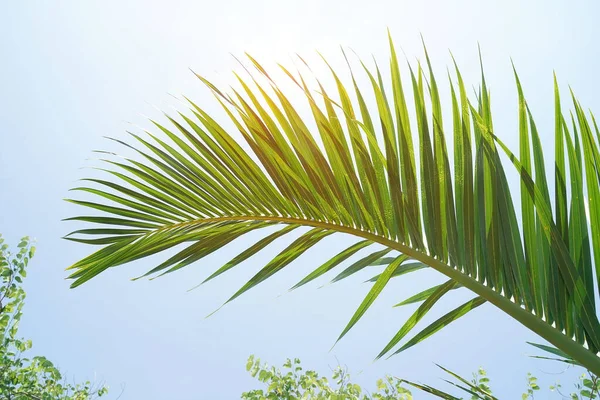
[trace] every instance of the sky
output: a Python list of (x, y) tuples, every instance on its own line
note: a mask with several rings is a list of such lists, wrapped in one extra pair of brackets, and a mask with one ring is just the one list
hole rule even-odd
[[(481, 365), (487, 369), (499, 398), (516, 398), (524, 390), (528, 371), (537, 375), (545, 388), (556, 381), (571, 382), (577, 371), (527, 357), (536, 352), (524, 342), (538, 338), (489, 304), (484, 305), (422, 343), (397, 356), (372, 363), (373, 359), (415, 308), (391, 308), (396, 303), (442, 279), (430, 270), (392, 282), (353, 330), (330, 351), (331, 346), (369, 289), (363, 282), (374, 274), (372, 269), (345, 281), (319, 288), (327, 279), (287, 294), (287, 289), (337, 250), (343, 249), (349, 238), (341, 236), (319, 244), (284, 271), (205, 319), (288, 242), (282, 241), (265, 254), (256, 256), (234, 271), (194, 291), (186, 291), (251, 243), (244, 238), (186, 269), (154, 281), (129, 281), (154, 265), (149, 259), (112, 270), (71, 291), (64, 269), (93, 250), (60, 238), (77, 226), (60, 220), (81, 213), (78, 207), (63, 201), (97, 163), (93, 150), (114, 148), (103, 136), (125, 139), (127, 130), (150, 127), (148, 117), (161, 119), (161, 111), (185, 110), (180, 100), (183, 94), (220, 116), (213, 98), (189, 69), (195, 70), (226, 89), (235, 79), (230, 70), (241, 70), (234, 57), (248, 52), (273, 69), (278, 62), (291, 66), (296, 53), (316, 62), (316, 49), (332, 60), (333, 65), (343, 67), (339, 46), (352, 50), (369, 62), (372, 54), (384, 67), (388, 61), (387, 27), (410, 61), (422, 56), (421, 34), (442, 82), (453, 53), (468, 85), (477, 85), (479, 72), (477, 48), (480, 44), (493, 104), (495, 131), (516, 151), (517, 105), (511, 58), (517, 68), (546, 149), (551, 149), (553, 116), (552, 74), (555, 70), (566, 97), (569, 84), (585, 107), (600, 112), (598, 65), (600, 30), (597, 20), (600, 8), (595, 1), (518, 0), (394, 1), (315, 0), (198, 2), (177, 0), (53, 1), (1, 2), (0, 8), (0, 233), (14, 246), (26, 234), (36, 239), (38, 249), (25, 284), (28, 296), (20, 333), (34, 341), (34, 352), (52, 359), (70, 379), (103, 381), (111, 387), (111, 399), (231, 399), (259, 385), (245, 372), (245, 359), (252, 353), (271, 364), (281, 365), (288, 356), (301, 358), (306, 367), (327, 374), (337, 363), (347, 366), (357, 382), (372, 390), (376, 379), (387, 374), (445, 387), (434, 361), (467, 377)], [(469, 296), (460, 293), (439, 308), (437, 317)]]

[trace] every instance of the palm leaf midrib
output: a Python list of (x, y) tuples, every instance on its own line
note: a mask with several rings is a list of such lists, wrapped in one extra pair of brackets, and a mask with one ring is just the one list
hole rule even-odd
[[(470, 276), (432, 256), (407, 245), (383, 236), (361, 229), (335, 223), (315, 220), (274, 215), (240, 215), (236, 216), (227, 216), (204, 218), (183, 222), (161, 227), (155, 231), (170, 229), (201, 223), (206, 224), (230, 221), (269, 221), (286, 224), (295, 224), (330, 230), (340, 233), (345, 233), (377, 243), (397, 251), (425, 264), (459, 283), (479, 296), (506, 312), (538, 334), (546, 333), (544, 337), (551, 332), (553, 336), (557, 334), (576, 344), (559, 330), (547, 324), (543, 319), (508, 299), (501, 294)], [(550, 339), (550, 343), (556, 344)]]

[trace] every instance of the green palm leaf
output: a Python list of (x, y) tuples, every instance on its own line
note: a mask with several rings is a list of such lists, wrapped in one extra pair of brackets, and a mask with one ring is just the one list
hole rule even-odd
[[(370, 86), (360, 89), (354, 70), (350, 69), (351, 86), (344, 83), (344, 76), (329, 66), (336, 90), (328, 93), (325, 84), (281, 67), (307, 103), (311, 118), (302, 116), (291, 100), (292, 93), (281, 88), (263, 66), (249, 56), (256, 73), (244, 78), (236, 75), (241, 89), (225, 93), (200, 76), (250, 149), (249, 155), (229, 132), (198, 105), (189, 101), (191, 114), (168, 118), (172, 128), (155, 123), (159, 133), (132, 134), (133, 145), (117, 140), (137, 153), (135, 158), (105, 160), (111, 180), (90, 179), (75, 191), (95, 198), (69, 200), (101, 214), (68, 219), (100, 226), (74, 231), (67, 239), (104, 247), (69, 267), (74, 288), (108, 269), (177, 247), (177, 252), (142, 276), (158, 276), (184, 268), (249, 232), (276, 225), (282, 228), (248, 245), (247, 249), (205, 279), (212, 280), (283, 238), (297, 233), (296, 227), (310, 227), (231, 296), (230, 301), (287, 267), (305, 252), (334, 233), (351, 235), (360, 240), (327, 260), (292, 288), (297, 288), (350, 261), (333, 279), (334, 283), (364, 269), (385, 265), (385, 271), (370, 280), (375, 283), (339, 338), (361, 318), (392, 278), (429, 267), (446, 276), (447, 282), (409, 297), (402, 304), (423, 302), (380, 355), (399, 352), (424, 339), (486, 301), (494, 305), (593, 372), (600, 375), (600, 326), (596, 313), (594, 285), (600, 263), (600, 134), (592, 115), (591, 121), (573, 96), (574, 112), (570, 129), (563, 115), (557, 85), (555, 113), (555, 190), (551, 194), (539, 135), (517, 76), (519, 156), (515, 156), (494, 133), (489, 92), (483, 75), (476, 99), (470, 101), (458, 68), (450, 79), (452, 128), (444, 127), (442, 99), (427, 51), (425, 68), (409, 65), (403, 73), (390, 37), (390, 88), (384, 87), (384, 71), (361, 64)], [(435, 321), (403, 345), (399, 343), (435, 304), (461, 286), (473, 292), (476, 297)], [(500, 155), (506, 154), (520, 175), (521, 197), (514, 197)], [(407, 106), (406, 95), (414, 98), (414, 108)], [(367, 106), (369, 96), (376, 102), (373, 110)]]

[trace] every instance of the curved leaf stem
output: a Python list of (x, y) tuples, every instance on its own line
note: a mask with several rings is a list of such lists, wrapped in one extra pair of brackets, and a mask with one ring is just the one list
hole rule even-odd
[(523, 325), (567, 354), (586, 368), (596, 375), (600, 375), (600, 358), (584, 347), (544, 321), (540, 318), (511, 301), (496, 291), (473, 278), (425, 253), (385, 237), (352, 227), (326, 222), (299, 218), (275, 216), (257, 216), (248, 215), (240, 216), (217, 217), (191, 221), (175, 224), (175, 226), (183, 226), (200, 222), (245, 221), (269, 221), (292, 224), (297, 224), (326, 229), (349, 234), (378, 243), (400, 252), (427, 265), (457, 282), (483, 298), (518, 321)]

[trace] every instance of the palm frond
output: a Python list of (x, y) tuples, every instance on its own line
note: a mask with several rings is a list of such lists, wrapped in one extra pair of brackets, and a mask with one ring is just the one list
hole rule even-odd
[[(229, 302), (279, 272), (319, 242), (336, 233), (350, 234), (360, 240), (322, 264), (292, 288), (298, 288), (360, 255), (332, 280), (337, 282), (373, 265), (386, 266), (342, 333), (340, 339), (356, 324), (392, 278), (429, 267), (448, 277), (447, 282), (406, 299), (402, 304), (423, 302), (379, 356), (409, 348), (486, 301), (494, 305), (595, 373), (600, 375), (600, 327), (596, 313), (594, 286), (600, 266), (600, 133), (592, 115), (591, 121), (573, 96), (574, 112), (570, 123), (563, 117), (558, 88), (555, 82), (555, 187), (552, 204), (541, 140), (516, 73), (520, 146), (517, 158), (494, 133), (489, 92), (483, 73), (476, 100), (470, 101), (458, 66), (449, 77), (452, 127), (444, 128), (442, 101), (428, 53), (424, 67), (407, 65), (410, 82), (404, 82), (396, 52), (390, 37), (390, 88), (385, 88), (382, 70), (376, 65), (374, 69), (360, 62), (371, 87), (360, 89), (355, 71), (350, 68), (351, 85), (344, 84), (342, 75), (328, 65), (337, 90), (334, 96), (316, 79), (316, 92), (305, 74), (282, 69), (307, 102), (311, 116), (304, 118), (289, 96), (259, 62), (248, 56), (257, 72), (246, 78), (236, 77), (242, 89), (225, 93), (199, 75), (253, 154), (248, 154), (230, 132), (190, 99), (190, 115), (167, 116), (172, 128), (153, 122), (159, 133), (132, 134), (133, 145), (117, 140), (137, 153), (136, 158), (105, 159), (111, 180), (89, 179), (75, 190), (96, 197), (96, 201), (70, 200), (102, 214), (68, 219), (102, 226), (74, 231), (67, 239), (105, 247), (70, 266), (74, 288), (108, 269), (177, 247), (177, 252), (142, 276), (156, 277), (184, 268), (249, 232), (275, 226), (282, 228), (248, 245), (247, 249), (209, 276), (207, 281), (226, 273), (300, 227), (310, 228), (269, 262), (230, 298)], [(472, 291), (475, 297), (431, 324), (403, 345), (399, 344), (436, 303), (460, 286)], [(520, 176), (521, 198), (515, 198), (500, 155), (506, 155)], [(375, 100), (375, 110), (368, 107), (369, 98)], [(414, 107), (408, 107), (407, 97), (413, 97)]]

